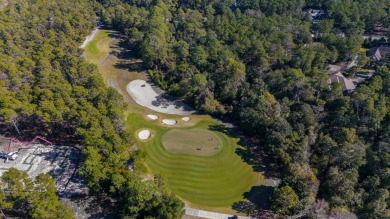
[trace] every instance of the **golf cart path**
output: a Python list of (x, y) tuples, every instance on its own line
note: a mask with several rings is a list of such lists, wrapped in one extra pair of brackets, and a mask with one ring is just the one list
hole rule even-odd
[(100, 27), (98, 27), (92, 31), (90, 35), (87, 36), (85, 41), (83, 43), (79, 48), (84, 49), (88, 44), (94, 37), (99, 30)]
[[(128, 83), (124, 91), (128, 93), (132, 99), (140, 105), (144, 106), (150, 109), (154, 107), (153, 111), (161, 112), (163, 113), (181, 115), (186, 116), (190, 115), (195, 112), (192, 108), (185, 104), (181, 101), (171, 97), (167, 94), (159, 87), (153, 83), (149, 80), (144, 80), (136, 79)], [(214, 219), (224, 219), (233, 218), (234, 215), (208, 211), (192, 208), (187, 205), (184, 209), (186, 213), (186, 215)], [(112, 57), (117, 57), (114, 55), (109, 53), (99, 65), (103, 65), (108, 58)], [(92, 33), (88, 39), (87, 45), (89, 41), (91, 41), (95, 37), (96, 33)], [(237, 216), (237, 218), (245, 219), (249, 219), (252, 217)], [(137, 144), (133, 144), (132, 147), (133, 150), (138, 150)], [(116, 88), (115, 83), (108, 83), (109, 86)], [(231, 124), (221, 123), (225, 126), (232, 126)], [(157, 108), (160, 110), (155, 110)]]
[(185, 214), (191, 216), (199, 217), (203, 218), (216, 219), (227, 219), (235, 217), (239, 219), (251, 219), (251, 217), (242, 216), (238, 216), (227, 214), (220, 213), (207, 211), (202, 210), (198, 209), (191, 208), (187, 206), (183, 209), (185, 209)]

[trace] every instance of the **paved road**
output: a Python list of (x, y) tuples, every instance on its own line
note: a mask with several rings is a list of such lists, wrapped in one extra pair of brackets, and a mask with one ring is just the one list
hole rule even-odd
[(385, 38), (383, 39), (388, 40), (388, 37), (384, 35), (363, 35), (363, 39), (367, 39), (371, 38), (373, 40), (380, 40), (381, 38)]
[[(225, 214), (221, 213), (206, 211), (192, 208), (188, 207), (185, 207), (186, 215), (187, 215), (204, 218), (215, 219), (226, 219), (233, 218), (234, 215)], [(251, 217), (239, 216), (236, 217), (239, 219), (251, 219)]]

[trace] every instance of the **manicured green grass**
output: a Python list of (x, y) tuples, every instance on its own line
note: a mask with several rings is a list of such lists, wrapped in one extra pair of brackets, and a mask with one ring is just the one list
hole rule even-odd
[(109, 31), (104, 30), (102, 31), (98, 31), (94, 37), (88, 44), (85, 48), (85, 52), (91, 55), (97, 55), (101, 53), (100, 49), (97, 45), (101, 40), (107, 38), (109, 34)]
[[(243, 199), (243, 194), (248, 191), (256, 182), (258, 176), (249, 165), (243, 162), (241, 158), (234, 151), (239, 147), (237, 144), (238, 139), (231, 138), (222, 133), (217, 131), (213, 131), (219, 138), (223, 144), (221, 152), (213, 156), (209, 157), (170, 153), (162, 145), (162, 137), (170, 128), (157, 125), (153, 125), (145, 121), (143, 117), (135, 113), (131, 113), (127, 119), (129, 127), (133, 133), (140, 128), (148, 128), (154, 130), (156, 134), (152, 141), (145, 142), (137, 141), (137, 145), (146, 152), (146, 162), (148, 166), (154, 174), (162, 174), (166, 177), (168, 188), (180, 197), (198, 206), (209, 209), (213, 207), (227, 207), (232, 205), (232, 203)], [(217, 126), (217, 122), (210, 120), (203, 120), (194, 126), (198, 129), (210, 129), (210, 127)], [(190, 130), (193, 128), (183, 128), (183, 130)]]
[(210, 131), (203, 129), (171, 129), (163, 135), (162, 140), (162, 144), (166, 150), (172, 153), (185, 154), (189, 154), (201, 156), (210, 156), (219, 153), (223, 146), (221, 141), (217, 135)]
[[(234, 152), (239, 148), (237, 144), (238, 139), (230, 137), (218, 131), (213, 131), (223, 145), (217, 154), (210, 156), (196, 156), (188, 154), (169, 153), (162, 144), (163, 135), (173, 128), (161, 124), (161, 119), (174, 119), (178, 121), (173, 130), (189, 132), (195, 129), (207, 131), (210, 127), (220, 124), (207, 115), (190, 115), (191, 119), (188, 123), (181, 120), (183, 116), (175, 115), (168, 115), (152, 111), (135, 103), (126, 92), (126, 85), (131, 81), (137, 79), (147, 79), (146, 73), (134, 70), (133, 66), (139, 64), (140, 60), (127, 60), (108, 55), (112, 48), (117, 46), (118, 40), (110, 37), (110, 31), (100, 30), (95, 37), (87, 46), (84, 55), (89, 62), (97, 64), (103, 77), (108, 84), (115, 85), (128, 101), (128, 108), (126, 122), (139, 148), (146, 152), (146, 164), (152, 174), (161, 173), (167, 178), (167, 188), (186, 201), (192, 207), (213, 211), (236, 214), (231, 208), (232, 203), (243, 199), (243, 194), (249, 191), (253, 185), (264, 185), (264, 177), (253, 171), (252, 167), (242, 161), (241, 157)], [(137, 140), (139, 131), (144, 128), (152, 129), (152, 137), (144, 141)], [(159, 116), (158, 120), (153, 121), (147, 118), (146, 114), (154, 114)], [(119, 68), (118, 64), (127, 66), (129, 68)]]

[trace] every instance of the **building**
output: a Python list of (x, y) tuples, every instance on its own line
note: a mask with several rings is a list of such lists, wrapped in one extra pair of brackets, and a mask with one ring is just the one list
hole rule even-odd
[(390, 47), (388, 46), (381, 46), (379, 47), (375, 47), (369, 50), (367, 54), (367, 55), (370, 59), (374, 61), (378, 61), (382, 59), (385, 56), (390, 53)]
[(375, 73), (375, 70), (369, 70), (368, 73), (359, 73), (361, 72), (356, 73), (356, 76), (361, 78), (366, 79), (372, 78)]
[(353, 80), (346, 78), (340, 71), (336, 73), (334, 73), (329, 75), (330, 81), (331, 83), (335, 83), (336, 82), (341, 84), (342, 85), (342, 89), (344, 93), (351, 93), (354, 89), (355, 91), (356, 86)]
[(309, 14), (311, 16), (313, 24), (314, 23), (318, 23), (320, 19), (321, 20), (324, 17), (325, 13), (323, 10), (319, 9), (308, 9), (303, 12), (304, 15)]

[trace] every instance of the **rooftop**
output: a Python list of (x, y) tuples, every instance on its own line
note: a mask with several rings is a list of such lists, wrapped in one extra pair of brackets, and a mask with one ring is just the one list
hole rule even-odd
[(373, 60), (378, 61), (383, 57), (390, 53), (390, 47), (388, 46), (382, 46), (378, 47), (375, 47), (371, 49), (368, 51), (367, 56), (371, 58)]
[(349, 91), (347, 92), (353, 91), (356, 87), (357, 86), (353, 83), (354, 81), (345, 77), (341, 72), (339, 72), (329, 75), (330, 79), (330, 80), (332, 83), (336, 82), (341, 84), (342, 86), (342, 90), (345, 91)]
[(318, 23), (318, 22), (325, 14), (325, 12), (323, 10), (319, 9), (312, 9), (310, 8), (305, 10), (304, 9), (303, 13), (305, 16), (308, 12), (310, 14), (312, 19), (313, 23)]

